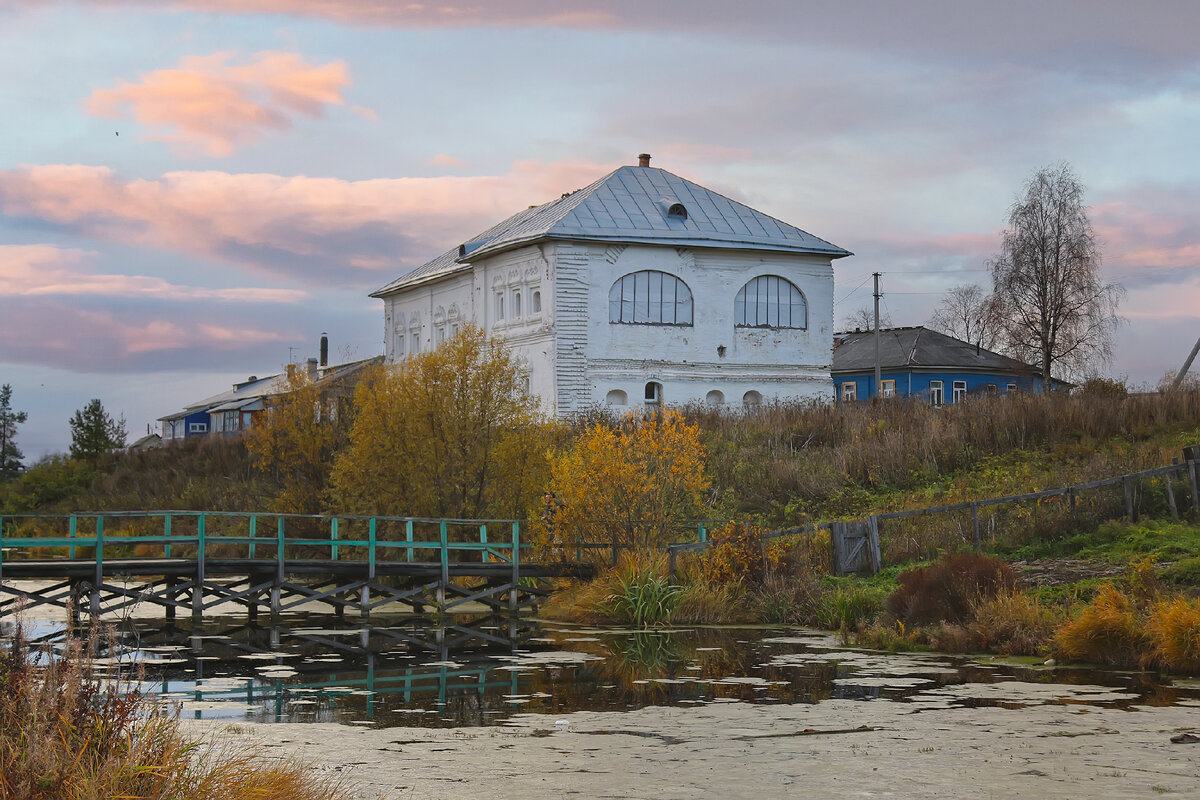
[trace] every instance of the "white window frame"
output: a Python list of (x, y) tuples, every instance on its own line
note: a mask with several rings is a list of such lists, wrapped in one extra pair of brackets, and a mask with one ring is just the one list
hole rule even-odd
[(944, 382), (941, 380), (931, 380), (929, 384), (929, 398), (932, 405), (939, 407), (943, 405), (945, 401), (944, 392)]
[(964, 380), (956, 380), (952, 382), (952, 402), (955, 403), (961, 402), (966, 399), (967, 391), (967, 382)]
[(662, 383), (655, 381), (650, 381), (645, 384), (644, 391), (644, 405), (649, 406), (656, 406), (662, 404), (663, 388)]
[(844, 402), (857, 402), (857, 385), (856, 381), (847, 381), (842, 383), (841, 388), (841, 400)]
[(188, 424), (188, 433), (208, 433), (208, 424), (204, 422), (193, 422)]
[(1018, 383), (1006, 383), (1006, 392), (1013, 392), (1018, 390)]
[(894, 397), (896, 396), (896, 379), (882, 379), (880, 383), (880, 396), (885, 398)]

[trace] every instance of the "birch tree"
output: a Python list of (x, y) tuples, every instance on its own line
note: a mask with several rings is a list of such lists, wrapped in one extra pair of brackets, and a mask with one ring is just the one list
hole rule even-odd
[(1051, 388), (1052, 370), (1071, 377), (1111, 360), (1114, 335), (1120, 319), (1116, 313), (1125, 290), (1118, 284), (1104, 282), (1100, 274), (1101, 252), (1083, 202), (1083, 188), (1069, 164), (1064, 163), (1039, 169), (1026, 183), (1023, 195), (1012, 205), (1000, 252), (990, 263), (995, 302), (1008, 353), (1039, 366), (1045, 390)]
[(978, 347), (994, 350), (1000, 342), (1002, 332), (994, 298), (977, 284), (955, 286), (948, 290), (939, 307), (935, 310), (928, 323), (930, 327)]

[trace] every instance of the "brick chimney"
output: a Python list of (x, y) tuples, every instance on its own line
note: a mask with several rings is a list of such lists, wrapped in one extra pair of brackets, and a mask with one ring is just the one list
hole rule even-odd
[(639, 167), (649, 167), (650, 165), (651, 155), (647, 153), (643, 153), (638, 155)]

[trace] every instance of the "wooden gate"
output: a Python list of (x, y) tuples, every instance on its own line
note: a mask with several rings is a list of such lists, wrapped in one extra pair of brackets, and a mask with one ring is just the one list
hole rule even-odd
[(881, 569), (881, 558), (877, 520), (872, 517), (865, 521), (834, 522), (831, 526), (834, 574), (838, 576), (876, 574)]

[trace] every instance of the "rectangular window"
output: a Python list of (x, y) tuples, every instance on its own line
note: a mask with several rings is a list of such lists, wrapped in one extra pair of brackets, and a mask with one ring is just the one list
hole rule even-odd
[(402, 333), (397, 333), (395, 341), (396, 342), (395, 347), (394, 354), (397, 358), (402, 357), (405, 353), (405, 335)]
[(952, 386), (953, 396), (953, 402), (958, 403), (965, 399), (967, 390), (967, 386), (966, 381), (954, 381)]
[(496, 294), (496, 319), (498, 322), (504, 320), (504, 298), (503, 294)]
[(1012, 392), (1017, 391), (1018, 387), (1017, 383), (1008, 383), (1006, 386), (1006, 392)]
[(841, 400), (850, 402), (856, 401), (856, 382), (844, 382), (842, 385)]
[(436, 346), (440, 346), (444, 343), (445, 339), (445, 330), (444, 326), (439, 325), (435, 330)]
[(944, 386), (943, 381), (939, 380), (930, 381), (929, 392), (930, 403), (935, 406), (941, 406), (944, 402)]
[(880, 394), (881, 397), (895, 397), (896, 393), (896, 383), (894, 379), (889, 379), (885, 380), (882, 380), (880, 385), (881, 389)]
[(536, 314), (541, 312), (541, 295), (540, 291), (534, 291), (532, 297), (532, 312)]
[(199, 422), (197, 423), (188, 423), (188, 433), (206, 433), (208, 428), (207, 423)]

